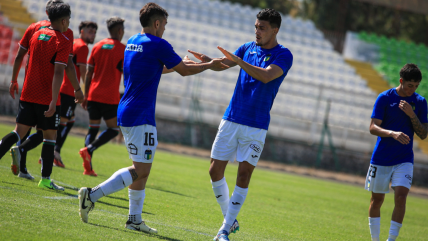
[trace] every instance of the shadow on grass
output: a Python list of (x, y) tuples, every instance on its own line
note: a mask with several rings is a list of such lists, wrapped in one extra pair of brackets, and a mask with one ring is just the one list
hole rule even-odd
[[(24, 185), (16, 183), (9, 182), (3, 181), (0, 182), (3, 183), (13, 185), (26, 187), (26, 185)], [(28, 181), (30, 181), (29, 179)]]
[(147, 189), (151, 189), (159, 191), (168, 193), (177, 195), (191, 198), (195, 198), (194, 197), (183, 194), (176, 192), (165, 190), (158, 188), (154, 187), (150, 187), (146, 186)]
[[(119, 208), (129, 210), (129, 207), (127, 206), (125, 207), (109, 203), (101, 201), (97, 201), (96, 203), (100, 203), (110, 206)], [(142, 213), (150, 215), (155, 215), (155, 214), (143, 211)]]
[(115, 228), (102, 225), (98, 224), (88, 223), (88, 224), (93, 226), (105, 228), (118, 231), (124, 232), (137, 235), (143, 235), (147, 237), (155, 237), (162, 240), (177, 241), (182, 241), (178, 239), (171, 238), (164, 236), (156, 234), (151, 234), (143, 232), (134, 231), (124, 228), (118, 229), (120, 228)]

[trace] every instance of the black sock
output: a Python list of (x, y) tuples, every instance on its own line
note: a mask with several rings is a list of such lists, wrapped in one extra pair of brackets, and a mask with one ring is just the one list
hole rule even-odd
[(19, 150), (21, 154), (20, 165), (20, 171), (27, 174), (26, 163), (27, 152), (35, 148), (43, 142), (43, 131), (41, 130), (37, 130), (37, 132), (27, 138), (28, 139), (25, 141), (19, 146)]
[(98, 139), (97, 139), (87, 146), (88, 147), (88, 151), (92, 156), (92, 154), (96, 149), (105, 144), (109, 141), (115, 137), (119, 134), (119, 130), (111, 128), (108, 128), (108, 129), (101, 133)]
[(99, 131), (99, 126), (90, 126), (87, 134), (85, 138), (85, 147), (86, 147), (93, 142), (94, 142)]
[(20, 139), (17, 133), (13, 132), (12, 132), (4, 136), (2, 140), (0, 140), (0, 159), (9, 151), (12, 146), (20, 140)]
[(73, 120), (68, 122), (67, 123), (65, 126), (61, 125), (60, 126), (57, 132), (57, 139), (55, 147), (55, 152), (56, 150), (59, 154), (68, 134), (76, 121)]
[(54, 151), (55, 143), (53, 142), (43, 141), (43, 145), (41, 154), (42, 160), (42, 171), (41, 173), (43, 178), (49, 178), (52, 172), (53, 165), (54, 159)]
[(19, 146), (26, 141), (29, 136), (31, 133), (31, 128), (30, 128), (26, 135), (22, 138), (21, 139), (16, 145)]

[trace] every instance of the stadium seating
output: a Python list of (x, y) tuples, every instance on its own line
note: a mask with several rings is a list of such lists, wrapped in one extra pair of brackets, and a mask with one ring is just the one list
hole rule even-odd
[[(378, 36), (375, 34), (369, 34), (365, 32), (361, 32), (358, 36), (361, 40), (378, 45), (380, 50), (378, 63), (375, 65), (375, 69), (385, 77), (391, 85), (397, 85), (399, 80), (399, 72), (403, 65), (407, 63), (414, 63), (418, 65), (422, 72), (423, 76), (427, 76), (424, 74), (428, 72), (428, 49), (425, 45), (421, 44), (418, 45), (412, 42), (399, 41), (393, 38), (388, 38), (384, 36)], [(428, 97), (428, 81), (422, 81), (417, 92), (426, 98)]]
[[(332, 46), (315, 27), (313, 22), (283, 15), (283, 22), (277, 40), (290, 49), (294, 56), (294, 64), (279, 91), (271, 112), (272, 116), (269, 135), (313, 143), (319, 141), (327, 100), (331, 100), (332, 105), (329, 123), (332, 128), (333, 138), (337, 146), (350, 150), (370, 152), (376, 140), (368, 132), (371, 110), (377, 95), (367, 85), (366, 81), (359, 76), (351, 66), (346, 63), (341, 55), (333, 50)], [(220, 57), (221, 53), (216, 49), (218, 45), (233, 51), (245, 42), (254, 41), (254, 24), (257, 13), (261, 10), (227, 2), (203, 0), (153, 0), (169, 11), (168, 23), (164, 36), (172, 45), (180, 56), (184, 57), (189, 49), (205, 53), (209, 56)], [(183, 78), (175, 72), (163, 76), (159, 88), (157, 107), (157, 115), (161, 117), (187, 120), (193, 111), (190, 107), (194, 101), (194, 97), (198, 97), (201, 110), (201, 122), (217, 126), (229, 102), (234, 90), (239, 69), (237, 67), (221, 72), (206, 71), (200, 75)], [(109, 36), (104, 21), (110, 16), (117, 15), (126, 19), (124, 43), (131, 36), (141, 31), (138, 14), (141, 7), (149, 1), (145, 0), (69, 0), (72, 10), (72, 17), (70, 27), (78, 38), (77, 27), (81, 20), (95, 20), (99, 25), (96, 42)], [(44, 12), (45, 0), (23, 0), (30, 12), (40, 20), (47, 18)]]

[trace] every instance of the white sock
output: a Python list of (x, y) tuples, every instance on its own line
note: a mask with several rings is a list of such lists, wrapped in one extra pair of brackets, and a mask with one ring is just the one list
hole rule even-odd
[(235, 188), (231, 198), (230, 197), (229, 207), (227, 211), (227, 214), (223, 222), (222, 228), (219, 230), (226, 230), (228, 233), (230, 229), (238, 215), (241, 208), (244, 203), (246, 197), (248, 192), (248, 188), (243, 188), (236, 186), (235, 187)]
[(128, 189), (129, 199), (129, 216), (128, 220), (132, 221), (134, 223), (138, 224), (142, 222), (142, 215), (143, 205), (145, 197), (145, 190), (136, 190)]
[(374, 218), (369, 217), (369, 224), (370, 230), (372, 241), (379, 241), (380, 229), (380, 217)]
[(399, 234), (400, 229), (402, 226), (403, 225), (399, 223), (394, 221), (391, 221), (391, 224), (389, 234), (388, 241), (395, 241)]
[(113, 193), (123, 189), (133, 183), (132, 177), (128, 169), (129, 168), (122, 168), (114, 173), (111, 177), (93, 189), (95, 190), (90, 192), (90, 198), (92, 202), (96, 202), (97, 200), (103, 196), (106, 196)]
[(214, 182), (211, 181), (212, 187), (217, 201), (221, 208), (223, 216), (226, 217), (227, 212), (229, 204), (229, 192), (228, 185), (227, 185), (225, 177), (224, 176), (221, 180)]

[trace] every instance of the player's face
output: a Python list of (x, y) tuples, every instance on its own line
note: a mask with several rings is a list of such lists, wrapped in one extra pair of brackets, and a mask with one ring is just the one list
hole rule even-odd
[(90, 27), (82, 29), (82, 38), (85, 42), (89, 44), (93, 44), (95, 39), (97, 30), (95, 28), (91, 28)]
[(155, 20), (154, 25), (156, 33), (155, 34), (157, 37), (162, 38), (164, 32), (166, 28), (165, 27), (167, 23), (167, 19), (165, 18), (160, 19), (162, 20)]
[(255, 27), (256, 43), (257, 46), (263, 46), (267, 44), (274, 38), (277, 31), (277, 28), (272, 28), (269, 22), (264, 20), (259, 20), (257, 19), (255, 23)]
[(414, 94), (420, 83), (420, 82), (409, 81), (405, 81), (402, 79), (400, 79), (400, 84), (401, 82), (402, 89), (406, 95), (407, 96), (412, 96)]

